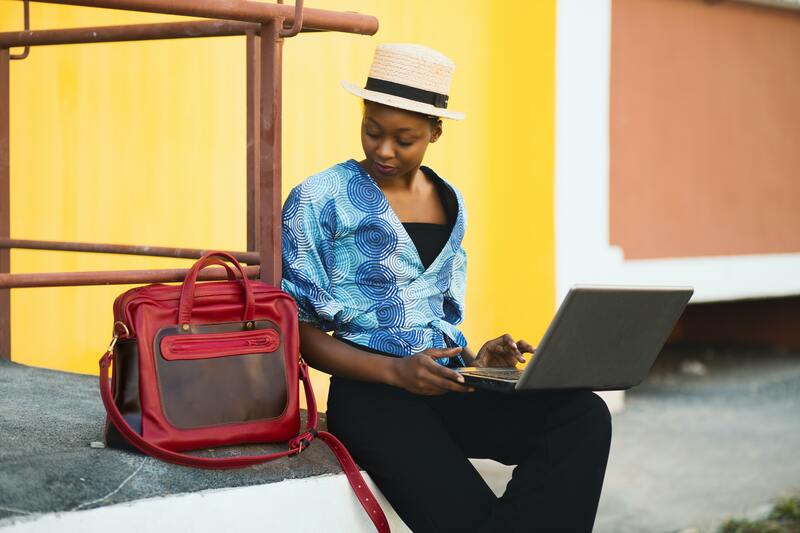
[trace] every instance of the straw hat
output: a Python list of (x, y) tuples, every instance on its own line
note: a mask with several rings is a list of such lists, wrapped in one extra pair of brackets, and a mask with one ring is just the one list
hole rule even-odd
[(346, 81), (341, 82), (345, 89), (355, 95), (367, 100), (398, 108), (429, 115), (453, 119), (464, 119), (465, 113), (446, 110), (452, 74), (455, 68), (454, 62), (442, 54), (425, 46), (414, 44), (384, 44), (376, 47), (375, 53), (365, 88), (361, 88), (354, 84)]

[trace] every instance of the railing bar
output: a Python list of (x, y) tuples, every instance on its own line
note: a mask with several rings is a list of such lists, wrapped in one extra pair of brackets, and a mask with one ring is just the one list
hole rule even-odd
[[(227, 0), (223, 2), (215, 0), (36, 0), (42, 3), (61, 4), (145, 12), (261, 23), (266, 23), (272, 20), (281, 19), (290, 24), (294, 22), (294, 8), (291, 6), (245, 0)], [(312, 29), (371, 35), (378, 31), (378, 21), (375, 17), (357, 13), (333, 11), (309, 8), (304, 8), (303, 13), (303, 29)]]
[[(133, 270), (41, 273), (0, 274), (0, 289), (17, 288), (100, 285), (154, 283), (182, 282), (190, 269), (158, 269), (154, 270)], [(218, 267), (214, 267), (201, 270), (197, 279), (204, 281), (222, 280), (227, 278), (227, 273), (225, 269)], [(258, 278), (260, 271), (260, 266), (245, 266), (248, 278)]]
[(195, 21), (125, 25), (39, 30), (0, 33), (0, 47), (39, 46), (78, 44), (110, 42), (151, 40), (244, 35), (248, 31), (259, 31), (260, 25), (247, 22), (215, 20), (200, 20)]
[[(57, 251), (65, 251), (135, 255), (192, 259), (198, 259), (209, 250), (203, 249), (181, 248), (135, 245), (107, 244), (78, 242), (33, 240), (0, 238), (0, 249), (12, 248), (21, 249), (31, 249)], [(248, 264), (259, 264), (260, 260), (259, 254), (255, 252), (227, 251), (239, 261)]]

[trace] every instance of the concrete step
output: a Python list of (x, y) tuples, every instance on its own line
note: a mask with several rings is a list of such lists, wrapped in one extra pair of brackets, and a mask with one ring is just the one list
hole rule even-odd
[[(4, 532), (105, 532), (112, 526), (117, 533), (151, 531), (221, 532), (233, 527), (237, 531), (370, 531), (374, 528), (352, 492), (333, 454), (322, 444), (317, 442), (299, 456), (242, 469), (217, 471), (180, 467), (138, 454), (97, 446), (101, 440), (105, 413), (99, 397), (96, 377), (53, 371), (0, 361), (0, 529)], [(474, 462), (496, 492), (501, 493), (510, 477), (510, 468), (485, 459)], [(265, 446), (230, 447), (205, 453), (217, 456), (264, 453), (285, 448), (281, 445)], [(393, 531), (408, 531), (404, 524), (364, 473), (387, 515)], [(322, 414), (320, 424), (324, 428), (326, 419)]]

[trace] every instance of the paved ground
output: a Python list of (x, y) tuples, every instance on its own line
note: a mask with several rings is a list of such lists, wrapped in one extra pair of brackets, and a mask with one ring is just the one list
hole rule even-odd
[(754, 351), (710, 350), (674, 350), (661, 356), (649, 381), (627, 394), (625, 411), (614, 418), (614, 433), (609, 467), (595, 530), (602, 533), (651, 532), (669, 532), (692, 528), (708, 532), (722, 520), (734, 515), (757, 514), (778, 497), (800, 493), (800, 353), (772, 354)]
[[(778, 496), (800, 493), (800, 354), (692, 350), (662, 354), (648, 382), (628, 393), (625, 411), (614, 418), (614, 433), (610, 462), (596, 526), (600, 533), (673, 532), (693, 527), (705, 531), (729, 516), (758, 512)], [(0, 361), (0, 526), (28, 514), (90, 508), (142, 498), (213, 488), (239, 486), (340, 471), (337, 462), (322, 446), (313, 447), (300, 458), (238, 471), (207, 471), (182, 468), (114, 450), (90, 448), (90, 442), (101, 440), (103, 412), (97, 393), (96, 378), (30, 368)], [(502, 488), (504, 469), (489, 473)]]

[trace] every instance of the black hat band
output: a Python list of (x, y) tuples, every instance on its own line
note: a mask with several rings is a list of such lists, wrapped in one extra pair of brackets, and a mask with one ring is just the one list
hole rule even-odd
[(446, 109), (448, 102), (448, 95), (442, 94), (376, 78), (368, 77), (365, 89), (400, 97), (441, 108)]

